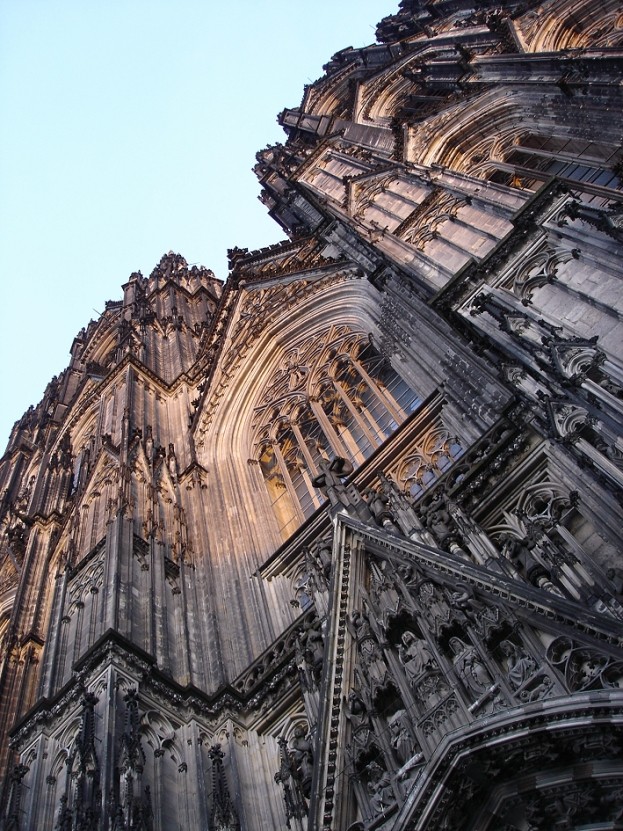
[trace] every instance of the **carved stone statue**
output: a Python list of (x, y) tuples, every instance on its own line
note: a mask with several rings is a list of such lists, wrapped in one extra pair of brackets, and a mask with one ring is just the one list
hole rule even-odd
[(297, 776), (301, 784), (304, 795), (308, 798), (311, 786), (313, 765), (312, 744), (303, 727), (299, 725), (295, 729), (290, 744), (290, 752)]
[(387, 675), (387, 667), (384, 660), (383, 655), (375, 638), (371, 631), (370, 625), (365, 615), (358, 611), (352, 613), (351, 622), (354, 628), (359, 651), (372, 687), (383, 686)]
[(366, 705), (360, 695), (354, 688), (349, 694), (346, 709), (347, 716), (351, 722), (354, 733), (363, 725), (367, 725), (369, 721)]
[(509, 640), (505, 640), (500, 643), (500, 648), (507, 659), (507, 677), (511, 687), (516, 690), (524, 684), (534, 673), (536, 669), (536, 663), (532, 657), (524, 650)]
[(390, 743), (401, 766), (405, 764), (414, 756), (421, 752), (419, 747), (410, 734), (406, 724), (406, 715), (404, 710), (399, 710), (392, 718), (388, 724), (390, 731)]
[(453, 519), (443, 502), (439, 501), (428, 512), (425, 519), (426, 528), (433, 534), (439, 545), (445, 548), (452, 541), (456, 541), (458, 537)]
[(466, 688), (478, 698), (492, 686), (492, 680), (476, 649), (472, 645), (466, 644), (458, 637), (452, 637), (448, 643), (454, 654), (453, 663), (458, 676), (464, 684)]
[(382, 561), (378, 568), (372, 569), (372, 584), (370, 589), (370, 593), (377, 607), (385, 619), (390, 614), (395, 614), (400, 603), (400, 595), (397, 590), (395, 582), (389, 574), (391, 571), (387, 561)]
[(390, 530), (394, 529), (393, 515), (390, 509), (390, 501), (388, 496), (382, 492), (376, 491), (372, 488), (368, 488), (364, 493), (368, 506), (371, 512), (378, 524)]
[(618, 568), (611, 567), (606, 572), (606, 577), (611, 581), (618, 599), (623, 599), (623, 570)]
[(173, 481), (175, 482), (177, 478), (178, 469), (176, 456), (173, 443), (169, 443), (168, 450), (167, 463), (169, 471)]
[(318, 628), (311, 622), (308, 621), (305, 625), (304, 629), (297, 641), (297, 657), (300, 671), (307, 677), (307, 682), (306, 686), (310, 687), (314, 684), (319, 684), (322, 672), (322, 667), (324, 651), (324, 643), (322, 635)]
[(416, 637), (413, 632), (406, 630), (401, 637), (402, 642), (399, 648), (399, 658), (404, 667), (408, 679), (411, 686), (415, 686), (419, 677), (433, 664), (433, 659), (425, 640)]
[(457, 616), (457, 610), (451, 608), (442, 590), (431, 581), (428, 580), (421, 583), (417, 589), (417, 599), (423, 616), (427, 619), (433, 630), (437, 635), (445, 627), (449, 626)]
[(368, 784), (368, 788), (370, 795), (370, 807), (374, 816), (382, 815), (388, 807), (395, 803), (395, 799), (390, 776), (387, 771), (383, 770), (377, 762), (372, 762), (366, 767), (370, 777)]

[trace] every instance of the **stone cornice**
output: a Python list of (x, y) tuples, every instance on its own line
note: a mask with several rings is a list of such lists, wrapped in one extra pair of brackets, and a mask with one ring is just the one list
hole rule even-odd
[[(534, 788), (539, 765), (548, 764), (546, 748), (551, 750), (552, 743), (563, 745), (571, 740), (584, 745), (596, 738), (598, 730), (605, 731), (613, 741), (611, 748), (603, 747), (604, 756), (620, 762), (616, 734), (621, 738), (623, 731), (623, 695), (619, 690), (577, 694), (517, 707), (485, 721), (480, 721), (445, 736), (440, 743), (424, 775), (419, 776), (394, 820), (392, 827), (398, 831), (438, 827), (439, 813), (448, 810), (449, 801), (457, 790), (457, 782), (451, 783), (453, 778), (459, 777), (473, 758), (484, 753), (495, 768), (495, 760), (508, 760), (511, 753), (521, 748), (522, 763), (517, 760), (515, 771), (516, 776), (522, 773), (530, 779)], [(491, 788), (493, 784), (484, 777), (480, 787)]]
[[(183, 712), (189, 720), (195, 718), (215, 725), (228, 717), (244, 718), (257, 712), (264, 703), (275, 696), (282, 696), (286, 690), (298, 683), (294, 658), (294, 638), (305, 617), (301, 617), (279, 638), (235, 681), (210, 694), (191, 684), (181, 685), (157, 667), (153, 657), (114, 630), (109, 630), (88, 650), (74, 667), (73, 678), (52, 698), (41, 698), (10, 731), (12, 746), (23, 745), (38, 727), (60, 716), (74, 705), (104, 667), (111, 664), (124, 668), (137, 679), (142, 694), (157, 697), (165, 705), (175, 706), (179, 715)], [(245, 681), (258, 667), (263, 669), (250, 686)], [(274, 658), (275, 646), (282, 642), (288, 643), (278, 658)]]

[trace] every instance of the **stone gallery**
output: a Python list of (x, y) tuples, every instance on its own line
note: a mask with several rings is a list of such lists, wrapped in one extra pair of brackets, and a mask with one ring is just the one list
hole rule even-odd
[(623, 9), (620, 0), (402, 0), (396, 14), (381, 20), (374, 45), (337, 52), (297, 107), (280, 113), (285, 142), (259, 151), (255, 168), (267, 210), (284, 231), (284, 242), (259, 250), (232, 249), (226, 282), (170, 251), (149, 274), (120, 275), (121, 293), (73, 339), (69, 366), (15, 425), (0, 465), (0, 826), (6, 831), (272, 831), (537, 831), (623, 828), (623, 559), (621, 555), (623, 471), (623, 264)]

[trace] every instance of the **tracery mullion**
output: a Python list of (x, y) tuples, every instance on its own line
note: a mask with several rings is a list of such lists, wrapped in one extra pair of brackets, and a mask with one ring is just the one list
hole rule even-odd
[(302, 469), (300, 473), (315, 508), (320, 507), (322, 500), (318, 496), (317, 489), (313, 486), (311, 478), (307, 469)]
[[(87, 551), (80, 552), (81, 558), (95, 547), (99, 532), (99, 526), (100, 504), (103, 500), (103, 497), (93, 499), (93, 509), (91, 529), (91, 535)], [(108, 486), (105, 486), (105, 490), (103, 489), (107, 502), (110, 501), (110, 490)]]
[(320, 424), (324, 434), (331, 446), (331, 448), (335, 455), (341, 457), (348, 457), (347, 449), (340, 437), (336, 432), (335, 428), (319, 403), (318, 399), (310, 398), (310, 403), (312, 411)]
[[(382, 431), (378, 430), (376, 434), (372, 432), (361, 414), (357, 410), (339, 381), (333, 379), (334, 385), (342, 401), (344, 402), (355, 421), (360, 427), (372, 446), (375, 447), (380, 443), (380, 439), (383, 435)], [(356, 446), (356, 452), (361, 454), (361, 450)]]
[(82, 638), (82, 630), (84, 611), (84, 602), (81, 595), (75, 605), (75, 631), (73, 657), (73, 663), (75, 663), (80, 655), (80, 651)]
[[(391, 211), (389, 208), (382, 205), (377, 202), (373, 201), (369, 205), (365, 206), (364, 211), (364, 215), (366, 210), (370, 209), (371, 210), (373, 209), (385, 215), (389, 220), (396, 221), (400, 222), (401, 220), (399, 215)], [(362, 216), (362, 220), (366, 217)]]
[(368, 385), (372, 391), (388, 409), (397, 424), (402, 423), (407, 417), (405, 412), (396, 404), (391, 395), (385, 393), (379, 388), (374, 380), (366, 371), (357, 359), (352, 356), (347, 356), (353, 365), (360, 374), (362, 378)]
[[(354, 460), (358, 459), (363, 460), (365, 457), (355, 438), (352, 436), (352, 431), (346, 421), (343, 429), (339, 435), (342, 440), (348, 448), (350, 454), (350, 458)], [(333, 382), (337, 389), (339, 400), (344, 402), (351, 415), (355, 415), (352, 410), (350, 403), (345, 395), (343, 390), (339, 389), (339, 384)], [(372, 446), (376, 446), (377, 442), (373, 439), (371, 439)], [(359, 424), (359, 419), (357, 419), (357, 424)]]
[(379, 437), (379, 438), (376, 442), (377, 445), (388, 436), (389, 432), (387, 423), (384, 427), (375, 417), (373, 409), (367, 405), (364, 400), (360, 416), (368, 422)]
[[(457, 216), (448, 216), (448, 220), (457, 225), (473, 233), (475, 229), (475, 226), (463, 220)], [(477, 230), (478, 234), (484, 236), (493, 241), (498, 242), (498, 238), (493, 234), (484, 229), (479, 227)]]
[(275, 440), (271, 445), (285, 485), (289, 496), (296, 512), (302, 517), (302, 513), (299, 506), (299, 500), (286, 463), (277, 440)]
[[(580, 190), (585, 193), (607, 199), (611, 199), (613, 195), (620, 196), (620, 191), (615, 187), (597, 185), (580, 178), (572, 178), (561, 174), (557, 174), (557, 179), (563, 183)], [(551, 172), (534, 169), (493, 160), (489, 164), (500, 172), (515, 176), (518, 179), (524, 179), (528, 180), (533, 179), (543, 182), (551, 177)], [(613, 179), (617, 177), (612, 172), (612, 174)]]
[(59, 648), (55, 667), (54, 668), (54, 683), (61, 685), (64, 678), (68, 648), (69, 636), (71, 624), (71, 616), (67, 614), (61, 618), (61, 631)]
[[(318, 476), (318, 471), (297, 423), (292, 420), (290, 426), (300, 449), (306, 461), (309, 470), (314, 476)], [(316, 507), (320, 506), (321, 502), (317, 495), (317, 491), (313, 486), (307, 471), (302, 470), (301, 474), (310, 493), (313, 502)]]
[(308, 467), (312, 472), (314, 476), (318, 475), (318, 471), (301, 432), (297, 422), (293, 420), (290, 421), (290, 426), (308, 466)]

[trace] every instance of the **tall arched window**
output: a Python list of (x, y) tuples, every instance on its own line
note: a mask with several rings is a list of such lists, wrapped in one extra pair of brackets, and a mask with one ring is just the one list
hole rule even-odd
[(366, 335), (352, 331), (348, 326), (334, 326), (320, 334), (312, 336), (289, 349), (269, 383), (254, 418), (255, 454), (267, 485), (282, 534), (286, 536), (293, 532), (299, 523), (321, 505), (322, 497), (312, 484), (313, 478), (319, 474), (321, 460), (341, 456), (358, 466), (376, 449), (419, 404), (419, 398), (375, 349)]
[(569, 137), (546, 136), (536, 133), (521, 133), (496, 162), (494, 156), (488, 164), (491, 180), (498, 183), (531, 190), (535, 190), (552, 176), (616, 190), (621, 188), (621, 180), (617, 172), (621, 159), (621, 148), (610, 144)]

